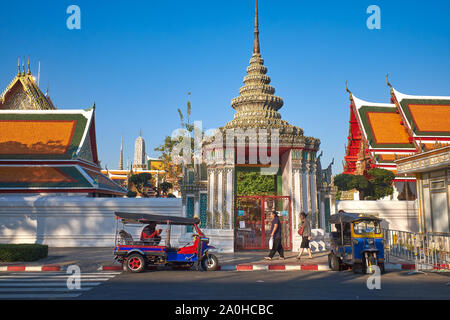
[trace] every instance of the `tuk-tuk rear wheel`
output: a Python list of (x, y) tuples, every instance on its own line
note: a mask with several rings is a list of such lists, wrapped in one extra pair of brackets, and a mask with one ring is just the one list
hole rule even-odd
[(329, 257), (329, 264), (332, 271), (340, 271), (341, 269), (341, 263), (339, 257), (338, 257), (334, 254), (330, 254)]
[(126, 258), (126, 267), (128, 271), (136, 273), (141, 272), (145, 269), (145, 260), (143, 256), (139, 254), (131, 254), (130, 256)]

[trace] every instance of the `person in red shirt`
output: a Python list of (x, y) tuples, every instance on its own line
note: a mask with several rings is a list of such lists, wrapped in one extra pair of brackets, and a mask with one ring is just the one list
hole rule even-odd
[(161, 239), (160, 234), (162, 233), (162, 229), (155, 230), (156, 224), (152, 223), (153, 224), (149, 224), (145, 227), (144, 228), (141, 233), (141, 241), (150, 242), (154, 242), (152, 243), (157, 244), (159, 243)]

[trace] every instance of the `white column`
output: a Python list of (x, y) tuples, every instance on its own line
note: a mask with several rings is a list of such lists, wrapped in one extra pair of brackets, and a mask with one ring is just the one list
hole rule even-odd
[(217, 202), (217, 211), (219, 215), (219, 222), (222, 226), (223, 222), (223, 172), (221, 171), (219, 171), (217, 178), (217, 187), (218, 185), (217, 197), (218, 201)]
[(294, 215), (296, 216), (301, 212), (302, 206), (301, 182), (302, 178), (301, 174), (301, 170), (295, 170), (294, 173), (294, 206), (295, 210), (294, 211)]
[(233, 214), (232, 210), (233, 200), (233, 188), (234, 184), (233, 179), (233, 169), (227, 169), (226, 174), (226, 211), (228, 215), (229, 227), (231, 229), (233, 229)]
[(210, 216), (211, 220), (210, 223), (213, 224), (214, 218), (214, 205), (215, 197), (214, 199), (215, 193), (214, 194), (215, 184), (215, 174), (214, 170), (212, 170), (210, 171), (209, 182), (209, 208)]
[(304, 209), (305, 213), (309, 214), (312, 210), (311, 205), (310, 181), (310, 168), (309, 163), (305, 163), (305, 169), (303, 173), (303, 178), (304, 184), (303, 182), (304, 193), (303, 191), (304, 197)]

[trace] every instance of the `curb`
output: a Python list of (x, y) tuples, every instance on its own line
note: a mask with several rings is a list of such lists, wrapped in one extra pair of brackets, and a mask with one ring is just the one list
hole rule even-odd
[[(324, 264), (295, 265), (283, 264), (265, 265), (259, 264), (241, 264), (237, 265), (223, 265), (218, 267), (217, 271), (287, 271), (331, 271), (328, 265)], [(390, 271), (415, 270), (415, 264), (385, 264), (385, 270)], [(119, 265), (103, 265), (98, 268), (98, 271), (122, 271), (123, 267)], [(153, 266), (152, 266), (147, 269), (150, 270), (187, 270), (190, 268), (180, 267)]]
[(63, 271), (63, 267), (58, 265), (54, 265), (34, 266), (19, 266), (15, 265), (17, 266), (0, 266), (0, 272), (40, 272)]

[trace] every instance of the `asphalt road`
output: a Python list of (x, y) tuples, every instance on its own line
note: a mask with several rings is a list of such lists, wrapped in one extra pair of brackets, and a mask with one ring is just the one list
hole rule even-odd
[(183, 300), (266, 300), (343, 299), (355, 300), (362, 299), (384, 299), (388, 300), (399, 299), (413, 300), (417, 299), (450, 300), (450, 273), (431, 273), (410, 275), (407, 271), (399, 272), (389, 272), (381, 276), (381, 289), (369, 290), (367, 286), (369, 275), (355, 274), (351, 271), (333, 272), (302, 271), (298, 272), (255, 271), (249, 272), (224, 271), (214, 272), (181, 271), (149, 271), (138, 274), (122, 273), (92, 290), (81, 295), (78, 299), (118, 299)]

